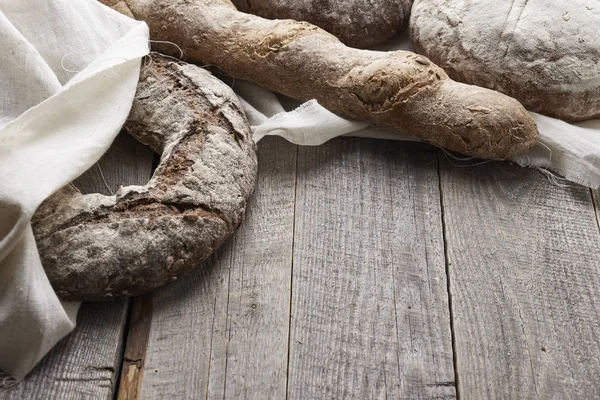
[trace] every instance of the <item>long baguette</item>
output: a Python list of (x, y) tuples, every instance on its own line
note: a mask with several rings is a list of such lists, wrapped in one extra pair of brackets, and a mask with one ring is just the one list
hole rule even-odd
[[(381, 52), (349, 48), (327, 32), (308, 23), (289, 20), (269, 20), (237, 11), (229, 0), (102, 0), (113, 8), (147, 22), (153, 39), (174, 42), (182, 48), (188, 61), (211, 64), (235, 77), (254, 82), (266, 88), (300, 100), (316, 99), (329, 110), (347, 118), (366, 120), (376, 125), (391, 128), (433, 144), (465, 154), (488, 159), (503, 159), (526, 153), (535, 143), (538, 135), (536, 124), (520, 103), (514, 99), (494, 91), (452, 81), (443, 70), (421, 55), (405, 51)], [(161, 47), (161, 51), (178, 54), (167, 47)]]

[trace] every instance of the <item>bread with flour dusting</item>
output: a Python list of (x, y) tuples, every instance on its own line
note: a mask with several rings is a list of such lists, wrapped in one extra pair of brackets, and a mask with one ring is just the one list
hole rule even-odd
[(371, 47), (383, 43), (394, 36), (406, 26), (413, 0), (262, 0), (231, 0), (238, 10), (271, 19), (291, 19), (309, 22), (333, 34), (348, 46), (360, 48)]
[(492, 2), (485, 0), (416, 0), (413, 7), (410, 25), (412, 39), (417, 51), (425, 55), (445, 70), (453, 79), (494, 89), (516, 98), (530, 110), (570, 121), (577, 121), (600, 117), (600, 0), (550, 0), (540, 1), (518, 0), (499, 0)]

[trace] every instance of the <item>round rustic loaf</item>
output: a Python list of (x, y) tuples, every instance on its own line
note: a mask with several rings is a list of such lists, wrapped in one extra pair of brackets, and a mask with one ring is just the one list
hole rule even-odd
[(242, 222), (247, 202), (254, 188), (257, 170), (255, 147), (245, 115), (233, 91), (204, 69), (152, 53), (149, 65), (142, 68), (138, 90), (129, 118), (124, 128), (137, 139), (161, 154), (161, 161), (149, 183), (144, 186), (122, 187), (114, 197), (95, 194), (83, 195), (72, 185), (62, 189), (41, 205), (33, 219), (33, 227), (43, 265), (53, 287), (63, 300), (108, 300), (141, 294), (159, 287), (196, 266), (222, 244)]
[(360, 48), (371, 47), (383, 43), (394, 36), (406, 26), (413, 0), (297, 0), (293, 1), (281, 0), (232, 0), (238, 10), (271, 19), (293, 19), (299, 21), (307, 21), (333, 34), (348, 46)]
[(500, 0), (492, 2), (485, 0), (416, 0), (412, 10), (410, 25), (412, 39), (416, 49), (446, 70), (453, 79), (494, 89), (516, 98), (530, 110), (571, 121), (576, 121), (600, 117), (600, 2), (596, 0), (548, 0), (544, 1), (512, 0)]

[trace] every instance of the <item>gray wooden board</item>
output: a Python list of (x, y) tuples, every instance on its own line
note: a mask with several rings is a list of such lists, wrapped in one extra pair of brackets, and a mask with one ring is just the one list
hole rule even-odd
[[(442, 213), (435, 153), (425, 145), (341, 138), (318, 148), (299, 148), (274, 137), (260, 142), (260, 181), (243, 227), (203, 267), (153, 295), (153, 316), (142, 384), (142, 398), (292, 398), (450, 398), (456, 396), (442, 230), (442, 215), (445, 225), (459, 392), (461, 398), (594, 398), (600, 391), (600, 275), (598, 218), (588, 190), (577, 186), (555, 187), (539, 173), (503, 163), (490, 163), (480, 167), (456, 168), (441, 160)], [(119, 366), (127, 303), (83, 304), (76, 331), (61, 342), (20, 385), (0, 392), (0, 399), (49, 399), (111, 398)], [(144, 183), (151, 169), (152, 153), (122, 136), (100, 164), (107, 184), (115, 191), (119, 184)], [(107, 192), (97, 166), (77, 183), (86, 191)]]
[(225, 243), (206, 264), (153, 294), (153, 313), (141, 389), (141, 399), (266, 398), (285, 398), (290, 298), (296, 154), (296, 147), (279, 138), (265, 138), (259, 145), (259, 182), (247, 210), (246, 220), (232, 238)]
[(443, 159), (441, 174), (453, 323), (455, 336), (459, 395), (464, 399), (585, 399), (598, 398), (600, 386), (600, 237), (589, 190), (579, 186), (558, 187), (552, 184), (539, 172), (504, 163), (489, 163), (478, 167), (456, 168)]
[(348, 399), (388, 398), (393, 399), (455, 398), (453, 359), (441, 217), (437, 157), (434, 149), (426, 145), (377, 140), (342, 138), (316, 148), (304, 147), (299, 149), (293, 272), (292, 309), (288, 392), (291, 399), (314, 399), (325, 398)]
[[(121, 347), (127, 312), (127, 302), (121, 301), (110, 303), (84, 303), (79, 311), (77, 327), (70, 335), (63, 339), (21, 383), (9, 389), (0, 391), (0, 400), (51, 399), (107, 399), (112, 397), (121, 362)], [(113, 192), (121, 185), (146, 183), (151, 175), (153, 153), (127, 135), (121, 134), (99, 164), (104, 176), (104, 181), (97, 166), (92, 167), (87, 173), (76, 181), (84, 193), (97, 192), (107, 194), (106, 182)]]

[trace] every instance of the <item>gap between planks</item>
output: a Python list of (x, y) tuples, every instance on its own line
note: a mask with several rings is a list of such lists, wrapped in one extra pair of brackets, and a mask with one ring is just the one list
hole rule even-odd
[(597, 255), (600, 251), (600, 237), (597, 215), (588, 189), (575, 185), (560, 187), (551, 184), (537, 171), (521, 168), (513, 164), (495, 162), (473, 168), (457, 168), (442, 160), (441, 177), (449, 272), (459, 391), (462, 398), (518, 399), (523, 398), (593, 398), (599, 392), (600, 360), (600, 308), (600, 266)]
[(292, 307), (293, 284), (294, 260), (295, 236), (296, 222), (297, 200), (298, 178), (297, 174), (298, 168), (298, 157), (299, 147), (296, 145), (295, 169), (296, 173), (294, 175), (294, 193), (293, 222), (292, 227), (291, 266), (290, 283), (289, 312), (288, 335), (288, 342), (286, 370), (286, 380), (285, 393), (286, 399), (289, 399), (289, 382), (290, 360), (291, 339), (292, 321), (293, 310)]
[(600, 234), (600, 190), (594, 190), (590, 189), (591, 196), (594, 207), (595, 214), (599, 232)]
[(152, 296), (148, 294), (133, 299), (129, 319), (128, 329), (125, 330), (126, 340), (124, 340), (126, 344), (123, 355), (120, 379), (118, 380), (115, 392), (115, 398), (129, 400), (140, 398), (140, 388), (143, 377), (143, 370), (146, 354), (152, 317)]
[(457, 363), (457, 351), (452, 304), (451, 278), (448, 257), (447, 232), (446, 227), (444, 205), (444, 197), (441, 176), (442, 154), (446, 155), (445, 151), (439, 149), (437, 150), (438, 170), (438, 178), (440, 198), (440, 208), (442, 224), (442, 229), (444, 252), (446, 278), (447, 282), (448, 306), (452, 348), (452, 359), (455, 379), (454, 384), (456, 392), (456, 399), (460, 400), (460, 378)]

